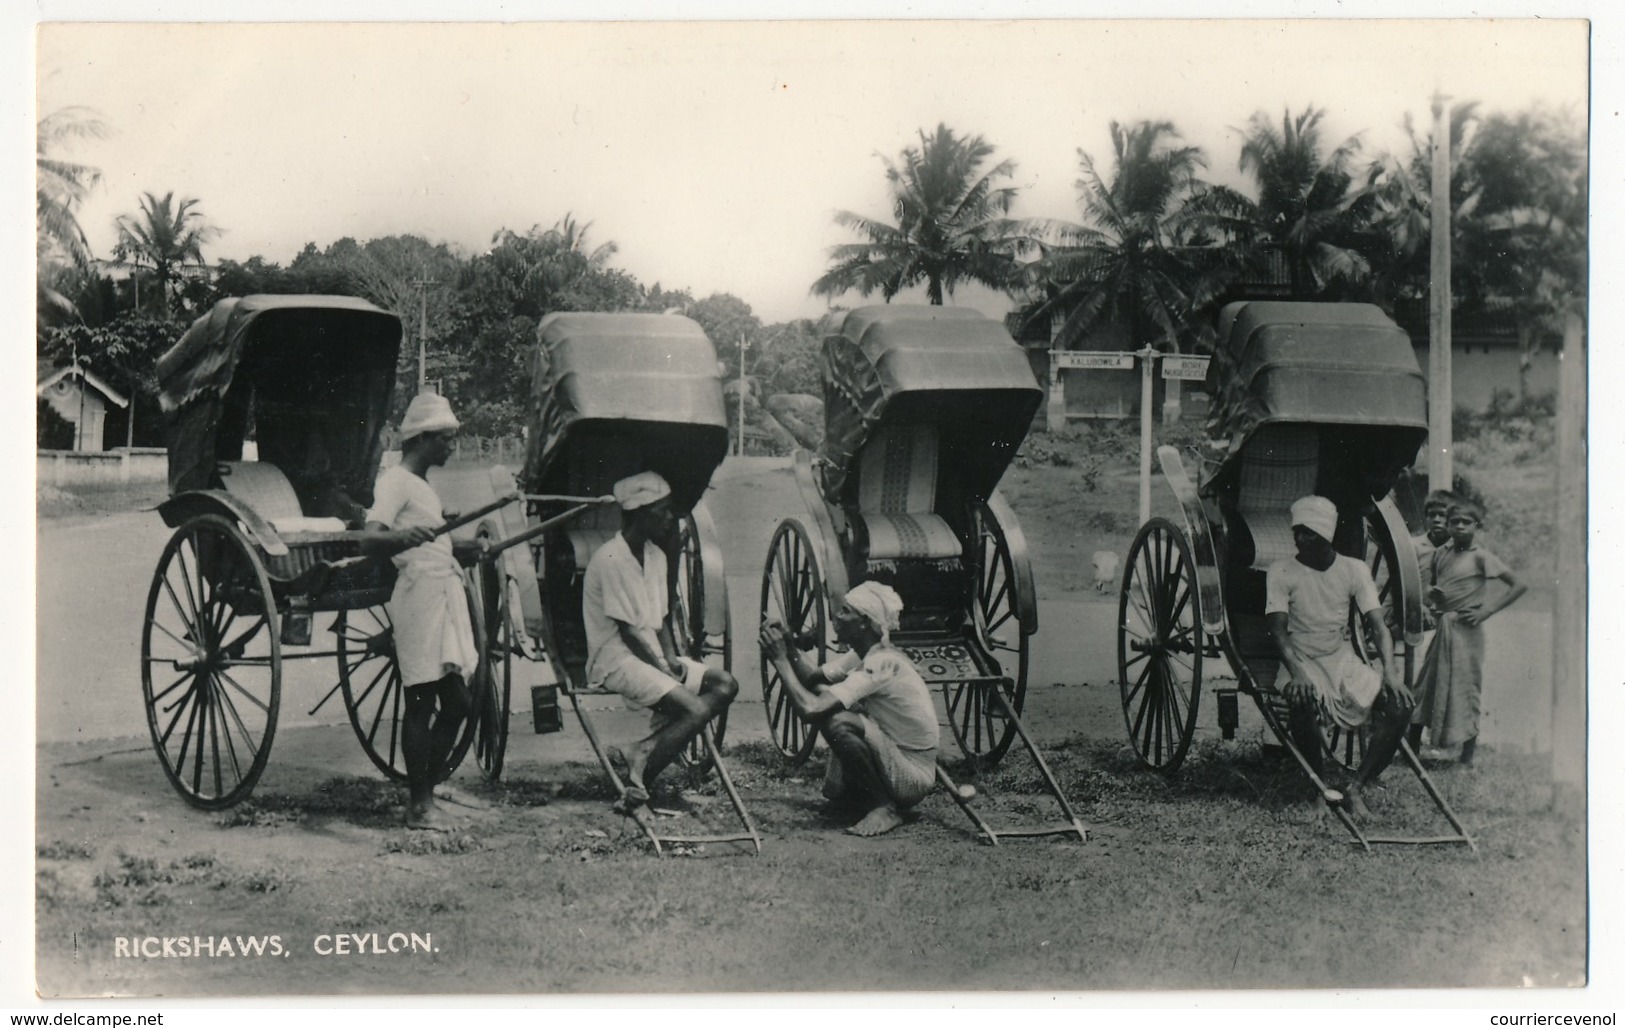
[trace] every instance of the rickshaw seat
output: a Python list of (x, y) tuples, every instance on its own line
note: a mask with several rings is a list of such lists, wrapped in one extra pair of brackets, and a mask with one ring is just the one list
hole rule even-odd
[(577, 570), (584, 573), (588, 563), (597, 550), (615, 536), (621, 528), (620, 510), (616, 507), (601, 505), (583, 513), (570, 522), (565, 534), (571, 547)]
[(1263, 428), (1249, 441), (1241, 459), (1239, 487), (1234, 512), (1251, 537), (1253, 552), (1249, 567), (1262, 570), (1280, 560), (1293, 558), (1297, 553), (1292, 534), (1290, 507), (1293, 502), (1316, 491), (1319, 457), (1319, 442), (1316, 427), (1304, 425), (1271, 425)]
[(935, 511), (938, 458), (937, 433), (934, 425), (890, 425), (880, 428), (866, 445), (860, 466), (856, 518), (861, 521), (868, 541), (869, 560), (953, 558), (963, 554), (963, 542)]
[(346, 526), (342, 519), (330, 517), (310, 517), (305, 515), (295, 490), (283, 471), (274, 463), (255, 461), (234, 461), (221, 464), (221, 478), (226, 491), (238, 499), (271, 525), (280, 534), (311, 532), (326, 533), (344, 531)]

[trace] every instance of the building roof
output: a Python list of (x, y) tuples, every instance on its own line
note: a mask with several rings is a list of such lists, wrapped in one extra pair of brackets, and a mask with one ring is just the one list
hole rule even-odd
[(64, 378), (73, 377), (81, 378), (101, 393), (108, 400), (121, 408), (128, 406), (129, 400), (93, 373), (76, 365), (71, 365), (50, 370), (42, 361), (37, 367), (37, 395), (41, 395), (48, 389)]

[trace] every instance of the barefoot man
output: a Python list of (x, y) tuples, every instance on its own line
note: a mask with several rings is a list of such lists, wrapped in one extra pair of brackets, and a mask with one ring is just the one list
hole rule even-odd
[(732, 675), (677, 654), (669, 621), (667, 547), (674, 541), (676, 522), (667, 481), (655, 472), (644, 472), (616, 482), (611, 491), (621, 509), (622, 530), (598, 549), (589, 562), (584, 583), (583, 610), (589, 650), (588, 683), (620, 694), (631, 707), (652, 709), (650, 734), (638, 742), (628, 755), (611, 749), (610, 760), (624, 765), (625, 786), (624, 811), (634, 811), (649, 800), (648, 788), (658, 774), (701, 732), (705, 725), (728, 708), (738, 691)]
[[(1291, 522), (1297, 557), (1276, 562), (1267, 571), (1266, 608), (1269, 630), (1291, 679), (1284, 692), (1290, 706), (1292, 739), (1319, 776), (1323, 774), (1323, 743), (1318, 720), (1325, 717), (1348, 731), (1371, 725), (1364, 757), (1353, 781), (1344, 788), (1348, 808), (1357, 815), (1370, 816), (1361, 794), (1374, 776), (1390, 762), (1406, 726), (1414, 700), (1395, 669), (1393, 648), (1380, 599), (1369, 569), (1359, 560), (1337, 553), (1332, 546), (1339, 513), (1330, 499), (1309, 495), (1291, 504)], [(1380, 671), (1360, 659), (1348, 637), (1349, 603), (1354, 603), (1381, 655)]]
[(837, 640), (851, 649), (823, 666), (815, 668), (790, 644), (785, 626), (774, 623), (764, 626), (759, 637), (764, 657), (779, 670), (787, 695), (800, 718), (819, 727), (831, 751), (823, 789), (831, 813), (862, 814), (847, 831), (858, 836), (879, 836), (903, 824), (906, 812), (933, 790), (939, 726), (928, 688), (908, 657), (890, 643), (890, 632), (898, 626), (903, 603), (893, 588), (867, 581), (850, 590), (832, 618)]
[(401, 462), (378, 476), (373, 507), (364, 515), (371, 536), (363, 543), (364, 552), (391, 556), (398, 575), (387, 608), (392, 622), (397, 664), (404, 685), (405, 711), (401, 728), (401, 749), (409, 786), (408, 828), (448, 831), (447, 815), (434, 801), (434, 783), (442, 775), (472, 705), (467, 682), (476, 670), (478, 655), (463, 585), (462, 565), (476, 558), (482, 545), (477, 541), (453, 541), (449, 535), (434, 535), (446, 521), (439, 498), (426, 477), (429, 469), (446, 463), (459, 424), (444, 396), (422, 392), (412, 399), (400, 425)]

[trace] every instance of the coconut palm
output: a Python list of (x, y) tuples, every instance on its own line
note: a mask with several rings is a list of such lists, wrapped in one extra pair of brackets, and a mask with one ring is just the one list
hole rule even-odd
[(64, 159), (59, 152), (76, 140), (102, 138), (108, 133), (105, 124), (87, 107), (67, 107), (46, 116), (37, 123), (36, 146), (36, 205), (37, 319), (41, 327), (56, 319), (73, 316), (78, 312), (70, 296), (75, 280), (89, 270), (91, 259), (88, 244), (74, 210), (100, 180), (100, 170), (89, 165)]
[(1179, 135), (1171, 122), (1146, 120), (1127, 126), (1111, 122), (1113, 164), (1110, 181), (1102, 179), (1093, 156), (1079, 149), (1081, 177), (1075, 182), (1085, 224), (1051, 223), (1044, 231), (1049, 240), (1027, 273), (1042, 301), (1030, 308), (1029, 320), (1065, 317), (1053, 343), (1058, 348), (1071, 348), (1086, 335), (1106, 327), (1126, 328), (1133, 346), (1151, 345), (1164, 350), (1187, 348), (1197, 340), (1197, 312), (1211, 295), (1211, 277), (1223, 252), (1217, 247), (1201, 245), (1219, 218), (1202, 200), (1209, 192), (1197, 175), (1207, 164), (1199, 147), (1179, 145)]
[(903, 290), (924, 283), (929, 304), (942, 304), (960, 282), (974, 282), (1000, 289), (1013, 288), (1017, 279), (1016, 255), (1032, 242), (1008, 216), (1018, 188), (997, 183), (1014, 175), (1015, 164), (1007, 159), (983, 171), (995, 148), (980, 136), (959, 137), (943, 123), (931, 135), (919, 131), (920, 146), (904, 148), (897, 163), (882, 157), (891, 196), (892, 223), (843, 210), (836, 213), (835, 222), (864, 236), (864, 241), (832, 247), (830, 269), (811, 286), (812, 295), (834, 297), (853, 290), (866, 297), (878, 290), (887, 302)]
[(119, 236), (114, 251), (116, 259), (138, 268), (147, 268), (153, 271), (162, 305), (166, 311), (172, 301), (175, 284), (190, 268), (203, 268), (202, 246), (218, 234), (218, 230), (206, 223), (195, 198), (181, 198), (177, 203), (173, 191), (159, 197), (147, 191), (141, 199), (139, 215), (122, 215), (115, 221)]
[(1371, 270), (1362, 248), (1371, 244), (1366, 225), (1373, 203), (1370, 194), (1357, 187), (1350, 166), (1361, 145), (1357, 136), (1350, 137), (1322, 157), (1321, 123), (1325, 110), (1309, 106), (1295, 116), (1286, 108), (1278, 126), (1263, 110), (1254, 113), (1245, 129), (1238, 170), (1252, 175), (1260, 196), (1243, 207), (1254, 229), (1248, 240), (1254, 247), (1278, 249), (1285, 256), (1293, 298), (1306, 299), (1324, 295), (1330, 285), (1359, 283)]

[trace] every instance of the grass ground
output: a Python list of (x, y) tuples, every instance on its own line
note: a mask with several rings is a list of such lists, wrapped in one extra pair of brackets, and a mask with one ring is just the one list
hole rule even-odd
[[(1360, 854), (1335, 822), (1310, 815), (1298, 776), (1250, 742), (1203, 745), (1174, 779), (1145, 774), (1114, 742), (1071, 736), (1046, 747), (1052, 767), (1094, 831), (1092, 842), (1017, 840), (993, 849), (976, 844), (968, 820), (942, 795), (927, 800), (920, 821), (876, 842), (843, 837), (818, 818), (816, 772), (786, 768), (762, 743), (734, 747), (730, 765), (766, 840), (761, 858), (712, 845), (686, 859), (650, 860), (644, 842), (608, 813), (602, 780), (586, 765), (517, 765), (500, 786), (472, 787), (495, 807), (451, 837), (401, 832), (396, 790), (373, 779), (317, 777), (176, 831), (132, 830), (40, 838), (36, 879), (41, 982), (44, 993), (235, 993), (271, 991), (451, 992), (1077, 989), (1577, 985), (1585, 968), (1584, 832), (1547, 811), (1539, 761), (1495, 757), (1471, 773), (1441, 768), (1439, 785), (1478, 828), (1479, 853), (1431, 847)], [(229, 935), (278, 932), (290, 961), (267, 972), (264, 959), (111, 960), (116, 936)], [(1055, 814), (1026, 758), (1014, 757), (982, 783), (981, 806), (990, 821), (1030, 823)], [(321, 934), (429, 931), (439, 952), (406, 958), (323, 958), (314, 951)], [(1431, 818), (1414, 783), (1393, 771), (1375, 803), (1386, 824), (1425, 829)], [(657, 793), (654, 806), (679, 812), (670, 823), (726, 825), (730, 813), (712, 787), (685, 794)]]

